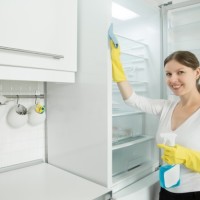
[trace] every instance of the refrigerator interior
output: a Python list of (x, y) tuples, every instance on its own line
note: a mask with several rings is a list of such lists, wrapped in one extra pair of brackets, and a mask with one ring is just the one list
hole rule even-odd
[[(157, 124), (157, 118), (134, 108), (131, 108), (125, 104), (121, 96), (116, 83), (112, 82), (112, 87), (112, 157), (113, 192), (117, 191), (135, 182), (156, 170), (159, 164), (159, 160), (158, 151), (155, 146), (155, 141), (154, 136), (156, 132)], [(154, 6), (147, 1), (134, 1), (134, 3), (130, 0), (125, 1), (115, 0), (113, 2), (118, 4), (135, 12), (139, 16), (130, 20), (122, 21), (112, 17), (113, 28), (119, 42), (121, 53), (121, 60), (128, 80), (137, 94), (148, 97), (156, 98), (160, 98), (160, 25), (159, 8)]]
[[(181, 4), (173, 5), (163, 8), (164, 14), (164, 21), (165, 21), (163, 29), (167, 34), (165, 36), (164, 41), (166, 41), (165, 45), (164, 46), (164, 56), (166, 56), (175, 51), (182, 50), (190, 51), (196, 55), (199, 60), (200, 60), (200, 48), (199, 44), (200, 38), (200, 1), (189, 1)], [(170, 98), (176, 98), (176, 96), (169, 90), (167, 90), (167, 97)]]

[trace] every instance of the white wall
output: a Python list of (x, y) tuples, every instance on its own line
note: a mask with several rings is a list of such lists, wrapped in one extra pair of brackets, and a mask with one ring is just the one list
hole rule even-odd
[[(0, 164), (0, 168), (31, 161), (40, 159), (44, 160), (45, 156), (45, 124), (43, 123), (39, 125), (35, 126), (30, 125), (28, 122), (23, 126), (18, 128), (11, 127), (7, 120), (8, 112), (17, 104), (17, 98), (7, 99), (12, 101), (5, 105), (0, 105)], [(39, 92), (40, 94), (44, 94), (43, 82), (35, 82), (13, 81), (0, 81), (0, 95), (35, 95), (35, 91)], [(35, 98), (30, 98), (24, 99), (26, 98), (20, 99), (18, 103), (23, 105), (29, 109), (30, 107), (35, 105)], [(40, 103), (44, 104), (44, 99), (38, 99)]]

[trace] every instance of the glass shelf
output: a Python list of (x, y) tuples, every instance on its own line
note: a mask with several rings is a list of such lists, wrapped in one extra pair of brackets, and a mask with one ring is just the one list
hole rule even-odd
[(139, 136), (128, 137), (123, 139), (117, 140), (119, 141), (114, 141), (113, 144), (112, 150), (115, 150), (131, 146), (132, 145), (133, 145), (143, 142), (148, 141), (154, 139), (154, 137), (153, 136), (143, 135), (137, 135)]
[(123, 66), (125, 71), (133, 71), (144, 70), (146, 66), (147, 65), (143, 62), (145, 62), (143, 59), (142, 61), (138, 61), (130, 62), (127, 63)]
[(146, 44), (141, 42), (142, 41), (137, 41), (121, 35), (119, 34), (115, 34), (117, 37), (120, 45), (121, 51), (121, 60), (123, 64), (127, 63), (128, 62), (136, 62), (144, 60), (147, 60), (147, 46)]
[(143, 114), (144, 114), (144, 112), (138, 111), (136, 112), (124, 112), (114, 113), (113, 112), (112, 117), (118, 117), (130, 115)]
[(143, 61), (148, 60), (147, 56), (146, 58), (145, 55), (141, 54), (142, 55), (136, 55), (132, 53), (126, 52), (121, 52), (121, 60), (123, 65), (125, 65), (132, 62), (139, 62)]
[(124, 45), (125, 46), (133, 48), (133, 47), (135, 48), (139, 48), (143, 47), (141, 48), (146, 48), (147, 46), (148, 45), (140, 41), (131, 39), (131, 38), (126, 37), (116, 33), (115, 34), (117, 37), (119, 41), (119, 43)]
[(146, 81), (129, 81), (130, 84), (137, 85), (147, 85), (149, 83)]

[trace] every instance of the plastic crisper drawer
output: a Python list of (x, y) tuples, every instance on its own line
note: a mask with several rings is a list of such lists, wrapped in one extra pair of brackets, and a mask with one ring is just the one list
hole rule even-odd
[(115, 149), (112, 154), (113, 163), (113, 167), (112, 172), (113, 176), (115, 176), (133, 170), (138, 167), (144, 163), (148, 163), (151, 159), (151, 151), (150, 151), (152, 143), (151, 140), (146, 140), (146, 141), (132, 145), (128, 146), (123, 148)]

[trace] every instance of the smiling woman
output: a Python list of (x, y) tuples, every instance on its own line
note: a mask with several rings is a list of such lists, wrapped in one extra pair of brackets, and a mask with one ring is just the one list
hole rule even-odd
[[(196, 56), (192, 53), (188, 51), (176, 51), (167, 57), (164, 62), (165, 70), (166, 72), (167, 82), (170, 88), (176, 95), (176, 93), (180, 87), (178, 86), (181, 86), (181, 81), (179, 84), (178, 80), (183, 81), (187, 81), (186, 79), (188, 78), (190, 80), (188, 80), (187, 84), (191, 84), (195, 83), (196, 85), (197, 90), (200, 92), (200, 84), (199, 86), (200, 73), (199, 62)], [(173, 72), (175, 73), (170, 73)]]

